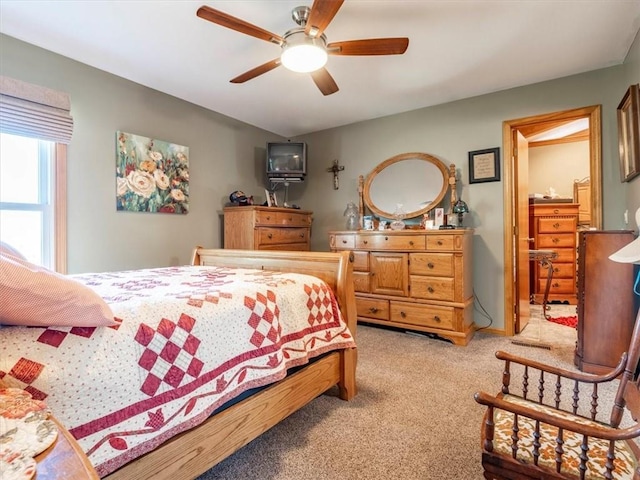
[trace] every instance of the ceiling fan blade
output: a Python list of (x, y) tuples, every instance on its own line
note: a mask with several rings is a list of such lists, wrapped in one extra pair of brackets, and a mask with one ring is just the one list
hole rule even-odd
[(327, 45), (327, 53), (331, 55), (383, 55), (404, 54), (408, 46), (409, 39), (404, 37), (398, 38), (390, 38), (368, 39), (347, 41), (337, 42), (333, 42)]
[(332, 77), (329, 73), (325, 68), (322, 68), (310, 73), (314, 82), (319, 89), (325, 96), (330, 95), (338, 91), (339, 89), (336, 83)]
[(230, 80), (231, 83), (243, 83), (256, 77), (263, 74), (268, 72), (279, 66), (281, 62), (279, 58), (270, 61), (266, 63), (252, 69)]
[(314, 0), (309, 16), (305, 26), (305, 34), (315, 37), (319, 37), (327, 27), (343, 4), (344, 0)]
[(281, 45), (283, 42), (283, 38), (277, 35), (242, 20), (220, 11), (207, 6), (201, 6), (197, 11), (197, 16), (216, 24), (257, 38), (263, 40)]

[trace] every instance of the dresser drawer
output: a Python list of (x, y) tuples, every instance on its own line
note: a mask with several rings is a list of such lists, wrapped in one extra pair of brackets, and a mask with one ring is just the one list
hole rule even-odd
[(427, 327), (432, 327), (449, 330), (453, 330), (454, 318), (454, 308), (419, 304), (413, 304), (391, 301), (390, 304), (390, 317), (391, 321)]
[(366, 293), (370, 293), (371, 289), (370, 274), (367, 272), (362, 272), (354, 271), (352, 275), (354, 286), (354, 290), (357, 292)]
[(432, 300), (455, 301), (455, 282), (453, 278), (421, 276), (410, 275), (410, 293), (411, 297)]
[(258, 228), (256, 232), (258, 239), (258, 243), (260, 246), (272, 244), (291, 243), (308, 243), (309, 239), (309, 232), (308, 228), (271, 228), (265, 227), (263, 228)]
[(332, 234), (330, 237), (330, 247), (337, 250), (344, 249), (351, 249), (355, 248), (355, 234), (351, 235)]
[[(552, 294), (571, 294), (575, 293), (576, 287), (576, 283), (575, 278), (552, 278), (549, 293)], [(543, 293), (546, 287), (546, 280), (540, 279), (538, 281), (538, 292)]]
[(389, 301), (387, 300), (375, 299), (356, 297), (356, 302), (357, 316), (384, 320), (389, 320)]
[(574, 233), (560, 233), (556, 234), (547, 234), (539, 235), (537, 242), (537, 248), (542, 249), (556, 248), (569, 247), (574, 247), (576, 244), (576, 238)]
[(575, 266), (576, 258), (576, 248), (555, 248), (553, 249), (557, 254), (557, 258), (553, 260), (553, 265), (564, 263), (569, 263)]
[(414, 250), (425, 250), (425, 243), (424, 236), (400, 235), (386, 235), (382, 233), (378, 235), (357, 235), (355, 243), (357, 249), (378, 250), (399, 250), (403, 251)]
[[(552, 278), (573, 278), (576, 274), (576, 265), (573, 263), (563, 263), (553, 262), (553, 267), (552, 265), (553, 273)], [(548, 273), (548, 269), (540, 267), (539, 270), (539, 278), (546, 281)]]
[(573, 217), (569, 218), (538, 218), (538, 232), (541, 233), (566, 232), (575, 232), (577, 227), (577, 217)]
[(353, 251), (353, 271), (368, 272), (369, 270), (369, 252), (363, 251)]
[(273, 250), (284, 251), (309, 251), (310, 247), (309, 243), (285, 243), (283, 244), (263, 244), (259, 246), (260, 250), (268, 250), (275, 251)]
[(308, 214), (304, 214), (293, 211), (288, 212), (255, 211), (255, 225), (276, 226), (307, 227), (311, 225), (311, 216)]
[(454, 243), (455, 237), (452, 235), (429, 235), (427, 237), (426, 244), (427, 250), (454, 250)]
[(409, 270), (410, 274), (436, 276), (453, 277), (454, 273), (454, 259), (453, 254), (447, 253), (431, 253), (427, 254), (413, 253), (410, 256), (410, 263)]

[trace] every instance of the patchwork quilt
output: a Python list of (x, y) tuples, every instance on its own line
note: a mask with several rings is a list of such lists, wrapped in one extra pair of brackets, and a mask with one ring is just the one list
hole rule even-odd
[(111, 273), (76, 275), (72, 276), (96, 290), (110, 305), (118, 323), (113, 327), (83, 328), (81, 318), (75, 327), (0, 327), (0, 377), (10, 386), (24, 388), (36, 398), (44, 401), (78, 441), (102, 477), (133, 459), (151, 450), (169, 438), (202, 422), (217, 408), (248, 389), (269, 384), (285, 377), (287, 369), (307, 363), (312, 358), (332, 350), (355, 347), (354, 340), (343, 319), (332, 291), (322, 280), (308, 275), (216, 267), (187, 266)]

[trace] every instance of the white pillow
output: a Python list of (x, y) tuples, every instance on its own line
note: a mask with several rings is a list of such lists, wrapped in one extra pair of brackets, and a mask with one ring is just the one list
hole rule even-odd
[(92, 289), (75, 280), (0, 251), (0, 296), (2, 300), (0, 307), (0, 324), (28, 326), (61, 326), (94, 327), (115, 325), (113, 312), (103, 299)]

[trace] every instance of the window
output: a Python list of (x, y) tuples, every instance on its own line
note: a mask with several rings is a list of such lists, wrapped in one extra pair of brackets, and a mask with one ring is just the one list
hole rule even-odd
[(31, 261), (65, 274), (66, 272), (66, 146), (70, 141), (73, 129), (73, 120), (70, 114), (70, 99), (67, 94), (0, 75), (0, 239), (16, 248)]
[(0, 239), (18, 249), (29, 261), (55, 269), (55, 235), (54, 194), (55, 188), (54, 179), (55, 143), (31, 138), (1, 133), (0, 138)]

